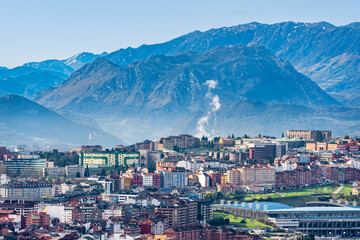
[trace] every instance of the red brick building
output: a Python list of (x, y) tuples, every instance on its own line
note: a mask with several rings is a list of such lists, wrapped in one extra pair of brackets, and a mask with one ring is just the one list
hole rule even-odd
[(211, 228), (210, 229), (206, 229), (205, 238), (205, 239), (210, 240), (257, 240), (263, 239), (256, 235), (251, 235), (247, 233), (238, 231), (231, 229), (223, 228), (219, 229)]
[(161, 185), (161, 174), (157, 173), (152, 173), (153, 181), (153, 186), (159, 187), (160, 189)]
[(216, 184), (221, 184), (221, 180), (222, 174), (217, 172), (213, 173), (210, 174), (211, 182), (211, 187), (216, 187)]
[(297, 188), (310, 185), (311, 174), (309, 169), (303, 168), (305, 169), (296, 169), (292, 171), (290, 171), (276, 172), (275, 177), (275, 187), (276, 189), (280, 189)]
[(143, 176), (140, 174), (136, 174), (132, 175), (132, 185), (135, 186), (142, 186), (143, 184)]
[(184, 240), (182, 239), (191, 240), (201, 240), (206, 239), (205, 236), (205, 229), (200, 225), (185, 225), (183, 226), (170, 228), (166, 230), (165, 230), (163, 234), (167, 236), (168, 238), (172, 238), (175, 240)]
[(50, 216), (43, 212), (39, 212), (41, 213), (31, 213), (27, 214), (26, 220), (27, 224), (26, 224), (28, 228), (31, 225), (35, 225), (42, 226), (45, 228), (49, 226), (50, 224)]

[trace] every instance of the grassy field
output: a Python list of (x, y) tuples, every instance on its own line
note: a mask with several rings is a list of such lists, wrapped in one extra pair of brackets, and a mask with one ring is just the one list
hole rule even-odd
[(351, 184), (346, 184), (344, 188), (338, 193), (340, 194), (349, 195), (352, 191), (352, 189)]
[[(230, 214), (219, 212), (213, 212), (213, 217), (222, 217), (225, 219), (229, 219), (230, 223), (231, 224), (235, 226), (246, 228), (273, 228), (270, 226), (265, 225), (265, 224), (253, 219), (244, 218), (235, 216)], [(241, 223), (242, 219), (246, 221), (246, 223)]]
[(339, 185), (332, 186), (331, 184), (327, 184), (329, 185), (325, 185), (300, 189), (291, 190), (279, 191), (275, 193), (259, 194), (247, 194), (245, 195), (243, 200), (246, 201), (250, 201), (257, 200), (261, 198), (265, 199), (270, 197), (270, 198), (274, 199), (285, 198), (294, 198), (299, 197), (299, 198), (315, 196), (323, 195), (325, 196), (329, 196), (337, 189)]

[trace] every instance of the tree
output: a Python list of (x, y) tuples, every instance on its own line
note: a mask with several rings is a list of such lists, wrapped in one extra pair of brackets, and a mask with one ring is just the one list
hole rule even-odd
[(80, 178), (81, 176), (80, 172), (77, 172), (76, 174), (76, 178)]
[(173, 151), (179, 152), (179, 148), (176, 144), (173, 148)]
[(90, 175), (90, 173), (89, 168), (87, 163), (84, 174), (85, 177), (89, 177)]
[(102, 168), (100, 175), (101, 176), (106, 176), (106, 172), (104, 168)]
[(221, 137), (214, 137), (213, 142), (217, 143), (218, 141), (219, 143), (220, 138)]
[(246, 193), (242, 190), (236, 190), (234, 194), (234, 199), (239, 200), (241, 200), (245, 194)]
[(218, 218), (214, 218), (209, 221), (209, 225), (216, 226), (228, 225), (230, 221), (228, 220), (230, 219), (225, 219), (222, 217), (216, 217)]
[(53, 150), (48, 152), (42, 152), (39, 154), (41, 158), (45, 158), (48, 161), (54, 162), (54, 165), (57, 166), (64, 167), (68, 165), (72, 165), (79, 164), (79, 156), (76, 151), (70, 152), (60, 152), (56, 149)]
[(224, 194), (221, 192), (217, 192), (215, 195), (215, 199), (218, 200), (223, 199), (224, 198)]
[(315, 132), (315, 137), (314, 141), (318, 142), (322, 142), (324, 140), (323, 133), (322, 135), (321, 131), (317, 130)]
[(283, 132), (281, 135), (281, 138), (284, 138), (285, 137)]
[(210, 200), (212, 203), (215, 199), (215, 194), (210, 192), (207, 192), (204, 196), (204, 198)]
[(233, 133), (232, 135), (232, 139), (235, 139), (235, 137)]
[(248, 138), (249, 138), (247, 134), (244, 134), (243, 138), (247, 139)]

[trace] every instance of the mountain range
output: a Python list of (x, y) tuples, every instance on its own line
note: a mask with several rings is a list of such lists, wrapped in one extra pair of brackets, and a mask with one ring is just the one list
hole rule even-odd
[(68, 78), (71, 73), (77, 70), (87, 63), (89, 63), (100, 57), (107, 55), (106, 51), (100, 55), (84, 52), (63, 60), (59, 60), (53, 59), (40, 62), (33, 62), (27, 63), (21, 66), (10, 69), (3, 67), (0, 68), (0, 95), (13, 94), (18, 94), (32, 99), (41, 92), (49, 88), (58, 86), (64, 80)]
[[(310, 79), (297, 71), (291, 64), (273, 56), (265, 47), (235, 45), (230, 47), (216, 47), (204, 52), (183, 52), (174, 56), (156, 55), (142, 61), (134, 61), (126, 67), (119, 66), (104, 58), (100, 58), (76, 71), (58, 87), (48, 92), (38, 99), (39, 103), (55, 110), (80, 113), (94, 119), (107, 131), (112, 132), (129, 142), (139, 140), (145, 135), (152, 138), (180, 132), (190, 132), (198, 135), (229, 134), (229, 129), (238, 134), (241, 129), (249, 134), (254, 134), (261, 129), (270, 135), (282, 132), (291, 127), (314, 126), (322, 127), (326, 126), (339, 132), (349, 132), (350, 126), (358, 124), (352, 121), (346, 122), (342, 116), (334, 117), (330, 109), (342, 105), (326, 93)], [(354, 111), (345, 107), (343, 111)]]
[[(203, 100), (209, 89), (219, 97), (224, 104), (231, 104), (234, 100), (249, 99), (269, 103), (276, 103), (295, 104), (309, 106), (330, 106), (340, 104), (323, 91), (310, 79), (299, 73), (288, 63), (272, 55), (263, 47), (246, 47), (238, 45), (230, 47), (217, 47), (205, 52), (184, 52), (174, 56), (159, 55), (150, 57), (144, 61), (136, 61), (125, 67), (121, 67), (104, 58), (99, 58), (92, 63), (85, 66), (73, 74), (57, 88), (53, 89), (38, 100), (39, 103), (54, 109), (67, 109), (88, 112), (92, 109), (121, 108), (139, 108), (143, 110), (166, 109), (166, 111), (175, 111), (181, 108), (192, 109), (196, 111), (208, 104)], [(205, 84), (208, 80), (216, 82), (216, 86), (210, 87)]]
[(42, 105), (64, 116), (75, 124), (84, 125), (109, 132), (129, 143), (147, 138), (155, 138), (169, 134), (188, 133), (201, 135), (256, 134), (260, 133), (278, 135), (290, 128), (315, 129), (329, 129), (334, 131), (334, 135), (360, 134), (360, 118), (359, 35), (360, 23), (337, 27), (325, 22), (311, 24), (303, 23), (285, 22), (271, 25), (254, 23), (208, 30), (204, 32), (196, 31), (163, 43), (123, 49), (107, 54), (96, 55), (89, 53), (82, 53), (65, 60), (51, 60), (35, 63), (28, 63), (14, 69), (0, 68), (0, 94), (17, 94), (33, 99)]
[(36, 103), (21, 96), (15, 95), (0, 96), (0, 109), (5, 113), (0, 115), (0, 133), (1, 131), (0, 145), (11, 146), (19, 144), (27, 144), (29, 147), (37, 149), (46, 149), (49, 145), (51, 148), (66, 149), (72, 148), (80, 143), (87, 144), (90, 131), (92, 134), (92, 141), (105, 144), (111, 146), (115, 143), (122, 143), (118, 138), (107, 133), (97, 128), (76, 123)]
[(133, 48), (121, 49), (106, 56), (107, 59), (121, 66), (125, 66), (136, 60), (146, 60), (149, 56), (162, 54), (167, 55), (173, 55), (185, 51), (194, 51), (199, 52), (206, 51), (217, 46), (227, 46), (241, 44), (247, 46), (261, 45), (265, 47), (274, 55), (286, 61), (289, 61), (297, 70), (310, 78), (317, 83), (320, 87), (339, 101), (351, 105), (360, 106), (360, 23), (354, 23), (344, 26), (337, 27), (326, 22), (322, 22), (310, 24), (306, 23), (284, 22), (276, 24), (268, 24), (252, 23), (229, 27), (208, 30), (204, 32), (196, 31), (164, 43), (151, 45), (144, 45), (137, 48)]

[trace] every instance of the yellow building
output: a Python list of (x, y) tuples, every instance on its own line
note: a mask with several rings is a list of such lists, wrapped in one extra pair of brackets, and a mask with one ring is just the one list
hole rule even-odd
[(318, 142), (317, 145), (317, 150), (327, 150), (328, 144), (329, 143)]
[(155, 235), (153, 239), (156, 240), (172, 240), (175, 238), (171, 237), (167, 237), (167, 235)]
[(225, 139), (221, 137), (220, 138), (218, 144), (224, 146), (233, 146), (233, 142), (234, 143), (232, 139)]
[(338, 144), (336, 143), (329, 143), (327, 147), (327, 150), (337, 150), (338, 148)]
[(317, 150), (317, 144), (315, 143), (306, 143), (306, 150), (310, 150), (314, 151)]

